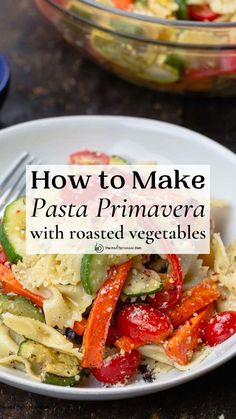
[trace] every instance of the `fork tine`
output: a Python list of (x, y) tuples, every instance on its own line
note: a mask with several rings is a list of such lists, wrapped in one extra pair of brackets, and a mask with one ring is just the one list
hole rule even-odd
[[(19, 191), (18, 196), (19, 197), (23, 195), (26, 195), (26, 182), (21, 188)], [(37, 165), (43, 164), (42, 163), (42, 161), (40, 159), (36, 158), (35, 161), (32, 161), (32, 164)]]
[[(23, 195), (25, 195), (26, 191), (26, 185), (25, 178), (23, 179), (24, 181), (22, 185), (22, 182), (18, 182), (21, 184), (18, 184), (19, 189), (17, 189), (13, 195), (12, 194), (11, 199), (12, 201), (19, 197)], [(32, 164), (37, 165), (41, 164), (41, 160), (37, 158), (33, 157), (27, 163), (27, 165), (28, 165)]]
[(13, 163), (9, 168), (0, 182), (0, 190), (4, 188), (6, 188), (7, 185), (16, 171), (24, 162), (29, 156), (29, 153), (27, 152), (23, 152)]
[[(0, 198), (0, 211), (2, 211), (5, 206), (10, 200), (12, 201), (14, 200), (22, 194), (25, 189), (25, 165), (23, 164), (25, 160), (21, 163), (21, 168), (20, 173), (18, 176), (5, 192), (3, 194)], [(36, 163), (37, 159), (33, 156), (31, 156), (29, 160), (26, 161), (26, 164), (31, 164)]]

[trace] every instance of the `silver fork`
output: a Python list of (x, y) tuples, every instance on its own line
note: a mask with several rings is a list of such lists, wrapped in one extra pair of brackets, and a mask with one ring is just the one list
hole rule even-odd
[(26, 188), (25, 169), (26, 165), (35, 164), (35, 165), (40, 164), (40, 160), (34, 156), (27, 152), (23, 152), (12, 164), (4, 174), (0, 181), (0, 216), (1, 216), (6, 205), (25, 193)]

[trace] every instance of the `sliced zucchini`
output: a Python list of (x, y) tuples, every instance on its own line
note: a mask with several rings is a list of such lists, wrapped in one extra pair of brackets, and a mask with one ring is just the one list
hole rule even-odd
[(117, 165), (121, 165), (128, 164), (127, 160), (126, 160), (123, 158), (117, 155), (112, 155), (110, 158), (110, 164), (113, 165), (111, 164)]
[(189, 18), (188, 7), (187, 0), (176, 0), (177, 5), (178, 3), (178, 8), (177, 15), (178, 19), (183, 20), (188, 20)]
[(145, 46), (145, 48), (135, 45), (124, 37), (121, 38), (101, 31), (94, 28), (90, 35), (91, 50), (93, 50), (96, 52), (96, 56), (100, 56), (100, 59), (109, 61), (113, 68), (117, 66), (123, 69), (123, 70), (127, 69), (133, 72), (138, 73), (142, 71), (146, 66), (151, 64), (155, 58), (156, 54), (152, 46), (150, 48)]
[(63, 377), (48, 373), (46, 373), (45, 376), (42, 381), (44, 383), (53, 385), (62, 386), (72, 387), (76, 385), (78, 382), (79, 381), (75, 378), (77, 377)]
[(85, 7), (83, 9), (83, 5), (82, 4), (79, 8), (78, 6), (78, 2), (74, 0), (72, 0), (66, 5), (67, 9), (68, 9), (75, 14), (78, 15), (83, 18), (89, 21), (90, 21), (93, 19), (93, 15), (87, 11)]
[(142, 36), (146, 33), (141, 25), (135, 25), (130, 22), (129, 23), (124, 21), (123, 19), (119, 20), (118, 21), (117, 16), (115, 19), (111, 19), (111, 26), (117, 31), (118, 31), (123, 34), (129, 34), (135, 36)]
[(131, 269), (122, 291), (122, 295), (123, 294), (129, 297), (136, 297), (148, 295), (156, 293), (158, 291), (162, 288), (162, 283), (160, 278), (158, 274), (154, 271), (149, 269), (144, 269), (141, 273), (135, 269)]
[(88, 294), (92, 295), (96, 293), (103, 283), (106, 277), (107, 270), (108, 266), (108, 255), (87, 254), (83, 256), (81, 266), (81, 278), (84, 288)]
[(15, 264), (25, 256), (26, 250), (26, 240), (25, 236), (26, 228), (26, 202), (25, 197), (21, 197), (14, 201), (5, 208), (3, 219), (0, 230), (0, 242), (7, 257), (9, 261)]
[(92, 254), (87, 254), (83, 256), (81, 266), (81, 278), (83, 286), (87, 293), (92, 295), (96, 293), (100, 288), (105, 281), (108, 268), (113, 265), (117, 265), (123, 263), (133, 257), (130, 255), (118, 255), (98, 254), (100, 255)]
[(181, 73), (183, 72), (185, 65), (183, 60), (179, 55), (175, 54), (171, 54), (169, 55), (168, 55), (165, 61), (165, 65), (171, 66), (171, 67), (176, 69)]
[(180, 78), (180, 73), (178, 68), (175, 68), (170, 65), (166, 64), (161, 65), (157, 63), (154, 64), (146, 68), (144, 72), (141, 75), (141, 77), (147, 79), (145, 80), (153, 81), (157, 82), (161, 84), (167, 84), (177, 82)]
[(26, 340), (21, 343), (18, 350), (18, 355), (26, 359), (31, 363), (32, 369), (40, 375), (43, 382), (51, 384), (68, 386), (75, 385), (80, 379), (82, 370), (78, 358), (58, 351), (31, 340)]
[(79, 376), (69, 377), (62, 377), (54, 374), (48, 373), (46, 373), (44, 378), (43, 379), (43, 383), (54, 385), (63, 386), (67, 386), (71, 387), (76, 385), (83, 377), (88, 376), (89, 376), (90, 372), (90, 370), (88, 369), (82, 369)]
[(8, 312), (14, 315), (27, 317), (43, 322), (45, 322), (44, 316), (40, 309), (35, 306), (32, 302), (23, 297), (17, 296), (0, 295), (0, 314)]

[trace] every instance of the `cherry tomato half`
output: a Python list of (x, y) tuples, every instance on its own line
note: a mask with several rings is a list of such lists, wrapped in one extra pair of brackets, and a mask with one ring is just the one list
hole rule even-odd
[(75, 152), (69, 156), (69, 164), (88, 165), (105, 165), (109, 164), (110, 159), (108, 155), (104, 153), (100, 152), (97, 152), (85, 150), (83, 151)]
[(236, 311), (225, 311), (220, 313), (213, 317), (205, 327), (203, 331), (203, 337), (206, 343), (210, 346), (214, 346), (220, 344), (226, 340), (236, 332)]
[(133, 3), (133, 0), (114, 0), (114, 5), (118, 8), (124, 10), (129, 10), (131, 7)]
[(106, 383), (112, 384), (121, 383), (125, 382), (131, 378), (136, 372), (140, 363), (140, 354), (137, 350), (133, 350), (122, 355), (119, 353), (105, 359), (101, 368), (95, 368), (91, 370), (92, 373), (97, 380), (101, 382)]
[(173, 307), (179, 302), (181, 295), (182, 291), (183, 279), (182, 269), (181, 267), (180, 260), (176, 254), (170, 254), (166, 256), (170, 266), (170, 272), (167, 276), (166, 280), (162, 289), (153, 296), (149, 296), (147, 300), (149, 304), (153, 306), (159, 310), (164, 311), (168, 310)]
[(188, 8), (189, 16), (191, 20), (202, 21), (212, 21), (216, 19), (216, 18), (220, 16), (220, 14), (216, 13), (211, 9), (209, 5), (189, 5)]
[(208, 68), (201, 68), (191, 69), (191, 68), (187, 70), (185, 76), (186, 76), (186, 80), (198, 80), (207, 79), (211, 77), (218, 76), (220, 75), (221, 71), (221, 70), (218, 64), (216, 67)]
[(147, 304), (141, 303), (136, 303), (132, 304), (128, 304), (121, 309), (118, 313), (116, 320), (116, 327), (120, 334), (124, 336), (127, 336), (137, 341), (148, 343), (158, 343), (166, 337), (172, 332), (173, 328), (171, 323), (167, 316), (156, 309)]
[(233, 51), (227, 52), (222, 52), (220, 60), (220, 70), (221, 74), (227, 75), (228, 74), (235, 74), (236, 72), (236, 52), (234, 49)]
[(164, 311), (168, 310), (178, 304), (178, 303), (180, 299), (178, 291), (176, 289), (169, 287), (169, 286), (168, 282), (166, 285), (165, 283), (163, 288), (160, 292), (156, 293), (154, 297), (148, 297), (148, 301), (151, 305), (160, 310)]

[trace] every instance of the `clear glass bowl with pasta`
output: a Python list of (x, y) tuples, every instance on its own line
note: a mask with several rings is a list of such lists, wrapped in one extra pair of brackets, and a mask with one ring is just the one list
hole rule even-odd
[(44, 14), (62, 34), (66, 40), (77, 47), (88, 56), (107, 69), (130, 82), (164, 92), (183, 94), (194, 94), (222, 96), (230, 96), (236, 94), (236, 22), (217, 19), (213, 22), (207, 21), (197, 21), (157, 18), (156, 16), (119, 9), (109, 4), (98, 3), (91, 0), (35, 0), (38, 6)]

